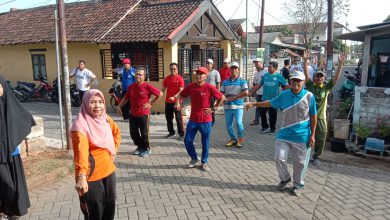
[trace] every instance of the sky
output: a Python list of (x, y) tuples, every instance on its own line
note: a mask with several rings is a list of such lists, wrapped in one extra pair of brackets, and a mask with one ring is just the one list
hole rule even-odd
[[(390, 13), (388, 9), (390, 5), (390, 0), (372, 0), (368, 1), (362, 0), (349, 0), (350, 4), (350, 10), (347, 18), (337, 21), (345, 25), (348, 22), (348, 28), (353, 31), (358, 29), (355, 27), (364, 25), (382, 22)], [(214, 3), (220, 11), (226, 20), (246, 17), (246, 0), (213, 0)], [(289, 21), (284, 14), (283, 7), (283, 3), (288, 0), (265, 0), (265, 16), (264, 21), (265, 25), (287, 24)], [(22, 9), (41, 6), (49, 4), (55, 4), (56, 0), (0, 0), (0, 13), (9, 11), (12, 8), (17, 8)], [(261, 0), (248, 0), (248, 15), (249, 21), (253, 23), (257, 26), (260, 22), (260, 14), (259, 5), (261, 5)], [(66, 4), (68, 2), (86, 1), (84, 0), (65, 0)]]

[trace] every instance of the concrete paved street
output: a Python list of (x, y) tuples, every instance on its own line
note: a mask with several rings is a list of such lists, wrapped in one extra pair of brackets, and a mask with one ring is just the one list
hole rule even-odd
[[(117, 202), (116, 219), (390, 219), (390, 172), (374, 168), (364, 168), (328, 162), (323, 162), (320, 167), (310, 166), (305, 180), (305, 189), (300, 197), (293, 196), (287, 191), (278, 191), (276, 186), (279, 181), (273, 159), (274, 155), (274, 136), (259, 133), (260, 127), (248, 126), (253, 117), (254, 111), (245, 114), (246, 141), (242, 149), (223, 147), (228, 140), (225, 126), (224, 115), (217, 115), (217, 122), (213, 130), (209, 162), (211, 172), (203, 172), (199, 168), (187, 169), (186, 166), (189, 161), (183, 143), (176, 140), (163, 138), (167, 133), (164, 115), (151, 115), (151, 135), (152, 155), (146, 158), (131, 155), (130, 152), (135, 149), (128, 131), (128, 123), (115, 118), (121, 128), (123, 140), (117, 160)], [(67, 176), (59, 183), (44, 185), (29, 192), (32, 205), (29, 212), (23, 219), (83, 219), (79, 206), (78, 197), (74, 188), (74, 176)], [(59, 139), (58, 107), (51, 103), (35, 103), (31, 102), (24, 105), (34, 114), (45, 118), (45, 135), (53, 140)], [(196, 143), (200, 153), (200, 137), (198, 133)]]

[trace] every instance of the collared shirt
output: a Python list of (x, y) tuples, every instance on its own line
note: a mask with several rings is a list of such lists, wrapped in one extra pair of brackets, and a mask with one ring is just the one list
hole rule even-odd
[(135, 77), (136, 69), (132, 67), (128, 70), (122, 69), (119, 73), (122, 77), (122, 91), (125, 92), (126, 92), (128, 88), (131, 84), (135, 82)]
[[(225, 97), (230, 97), (235, 96), (242, 92), (248, 90), (248, 86), (247, 81), (239, 77), (235, 79), (230, 78), (226, 80), (222, 83), (221, 90), (222, 93), (224, 93)], [(224, 104), (224, 109), (243, 109), (244, 99), (242, 98), (231, 101), (225, 101)]]
[[(260, 84), (261, 81), (263, 77), (268, 71), (268, 69), (266, 68), (262, 69), (264, 70), (258, 71), (255, 72), (253, 84), (256, 85), (256, 84)], [(263, 95), (263, 87), (262, 87), (256, 91), (256, 95)]]
[(262, 78), (260, 84), (262, 85), (263, 89), (263, 94), (262, 99), (263, 101), (268, 100), (270, 100), (277, 96), (279, 93), (279, 87), (281, 86), (283, 87), (287, 85), (288, 84), (287, 82), (281, 74), (276, 72), (273, 74), (271, 75), (268, 71)]
[(308, 143), (311, 132), (310, 121), (310, 116), (317, 114), (316, 104), (315, 99), (313, 94), (305, 89), (302, 89), (298, 94), (294, 94), (291, 89), (289, 89), (284, 91), (270, 101), (272, 107), (278, 109), (282, 110), (281, 124), (281, 128), (276, 135), (276, 139), (288, 141), (296, 143)]
[(217, 83), (221, 83), (221, 79), (220, 75), (218, 71), (214, 69), (212, 69), (208, 74), (208, 76), (206, 80), (206, 82), (214, 86), (215, 88)]
[(79, 69), (79, 68), (75, 68), (70, 75), (71, 76), (76, 76), (77, 79), (76, 84), (78, 90), (84, 91), (88, 91), (90, 88), (90, 86), (87, 86), (91, 81), (94, 78), (96, 78), (92, 71), (91, 71), (86, 68), (85, 68), (82, 70)]
[(150, 114), (150, 109), (144, 109), (143, 106), (144, 104), (148, 103), (152, 94), (156, 96), (160, 96), (160, 90), (150, 84), (149, 84), (145, 82), (140, 83), (142, 84), (134, 83), (129, 86), (125, 96), (127, 98), (129, 98), (131, 105), (130, 114), (137, 117), (148, 115)]
[(321, 119), (326, 119), (326, 118), (327, 99), (330, 92), (334, 86), (334, 82), (332, 78), (328, 83), (324, 84), (321, 88), (321, 86), (317, 86), (315, 83), (310, 80), (306, 83), (306, 89), (314, 94), (315, 98), (317, 104), (316, 105), (318, 113), (318, 118)]
[(176, 99), (174, 99), (174, 101), (169, 100), (169, 98), (175, 95), (179, 92), (179, 88), (184, 88), (184, 81), (183, 77), (178, 74), (174, 75), (170, 74), (164, 79), (163, 84), (163, 85), (167, 90), (165, 102), (168, 103), (175, 103), (176, 101)]
[(191, 83), (183, 89), (180, 95), (184, 98), (189, 97), (191, 98), (191, 110), (190, 119), (191, 121), (200, 123), (207, 122), (212, 122), (212, 113), (206, 114), (205, 109), (210, 107), (210, 102), (212, 97), (218, 99), (222, 98), (223, 94), (216, 89), (215, 87), (210, 84), (206, 83), (200, 87), (197, 83)]

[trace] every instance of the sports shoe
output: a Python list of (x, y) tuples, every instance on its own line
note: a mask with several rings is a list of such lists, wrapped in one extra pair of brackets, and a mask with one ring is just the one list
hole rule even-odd
[(138, 155), (141, 157), (147, 157), (148, 156), (152, 153), (151, 149), (146, 149), (148, 150), (142, 150), (140, 154)]
[(169, 134), (164, 137), (166, 138), (170, 138), (175, 136), (175, 133), (169, 133)]
[(288, 179), (284, 181), (282, 181), (277, 185), (279, 186), (277, 186), (279, 190), (282, 190), (286, 188), (288, 183), (291, 182), (291, 178)]
[(182, 135), (177, 139), (180, 141), (184, 141), (184, 135)]
[(139, 155), (141, 152), (142, 151), (140, 147), (137, 147), (137, 149), (133, 151), (133, 155)]
[(227, 147), (231, 147), (236, 145), (237, 143), (237, 141), (235, 140), (231, 140), (226, 144), (224, 145)]
[(297, 196), (301, 195), (303, 188), (303, 186), (297, 187), (298, 186), (293, 186), (291, 189), (291, 193), (296, 196)]
[(267, 133), (271, 130), (268, 128), (262, 128), (260, 131), (260, 133)]
[(196, 159), (192, 159), (188, 165), (188, 168), (194, 168), (196, 164), (200, 162), (200, 159), (198, 158)]
[(202, 163), (202, 170), (207, 172), (211, 170), (210, 169), (207, 163)]
[(238, 148), (242, 148), (244, 143), (244, 138), (238, 138), (238, 140), (236, 146)]
[(312, 160), (312, 164), (315, 166), (319, 166), (320, 164), (320, 160), (317, 158), (316, 158)]
[(271, 129), (269, 132), (270, 135), (274, 135), (275, 133), (275, 129)]

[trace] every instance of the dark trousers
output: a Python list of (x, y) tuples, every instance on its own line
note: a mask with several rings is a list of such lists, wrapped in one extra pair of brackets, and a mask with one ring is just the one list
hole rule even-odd
[(79, 93), (80, 103), (82, 103), (84, 94), (88, 91), (85, 91), (79, 90)]
[[(260, 108), (260, 112), (262, 128), (269, 128), (269, 126), (271, 130), (275, 130), (276, 129), (275, 124), (276, 126), (277, 114), (277, 110), (271, 107), (267, 107), (269, 108)], [(268, 126), (267, 119), (267, 113), (268, 112), (269, 120), (269, 124)]]
[(182, 136), (184, 135), (184, 129), (182, 115), (181, 110), (178, 110), (174, 108), (175, 103), (165, 103), (165, 115), (167, 123), (168, 132), (171, 134), (175, 133), (174, 127), (173, 124), (173, 119), (175, 116), (178, 132), (179, 135)]
[[(122, 116), (124, 120), (126, 120), (130, 118), (130, 100), (128, 100), (128, 102), (124, 105), (123, 105), (121, 109), (122, 113)], [(122, 97), (120, 98), (123, 98), (125, 96), (126, 92), (127, 91), (122, 91)]]
[(148, 150), (149, 148), (149, 115), (141, 116), (134, 116), (130, 114), (129, 127), (130, 125), (130, 135), (135, 145), (139, 148), (143, 150)]
[(115, 172), (106, 177), (100, 180), (88, 182), (88, 192), (84, 194), (84, 196), (79, 197), (81, 210), (84, 216), (84, 220), (113, 220), (115, 216), (115, 210), (116, 188), (116, 181)]
[[(256, 107), (255, 112), (255, 117), (254, 121), (259, 122), (260, 116), (260, 111), (261, 107)], [(260, 102), (262, 101), (261, 98), (262, 100), (262, 95), (256, 95), (256, 102)]]
[(212, 113), (212, 126), (214, 126), (215, 122), (215, 111), (213, 110), (217, 110), (213, 108), (215, 107), (214, 106), (216, 99), (215, 98), (211, 98), (210, 103), (210, 107), (213, 111)]

